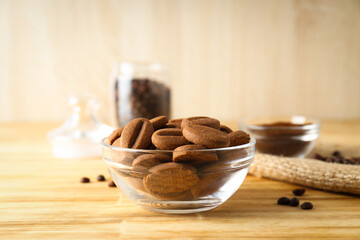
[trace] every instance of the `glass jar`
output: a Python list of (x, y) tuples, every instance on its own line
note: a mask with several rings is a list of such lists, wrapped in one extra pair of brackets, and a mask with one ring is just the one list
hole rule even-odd
[(157, 63), (147, 63), (123, 62), (119, 64), (116, 64), (113, 70), (112, 83), (111, 87), (113, 92), (112, 101), (114, 104), (114, 113), (117, 126), (120, 127), (125, 125), (134, 118), (143, 117), (149, 119), (162, 115), (164, 115), (170, 118), (171, 110), (171, 94), (169, 73), (168, 68), (165, 64)]

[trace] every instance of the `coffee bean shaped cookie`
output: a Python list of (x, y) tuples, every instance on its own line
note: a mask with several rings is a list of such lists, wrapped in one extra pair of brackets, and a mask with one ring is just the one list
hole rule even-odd
[(150, 122), (150, 121), (144, 118), (136, 118), (131, 121), (125, 126), (120, 138), (120, 147), (126, 148), (141, 149), (146, 149), (150, 147), (151, 143), (151, 137), (154, 131), (153, 125)]
[(112, 159), (116, 162), (121, 163), (123, 165), (128, 166), (132, 166), (133, 161), (134, 157), (133, 157), (132, 153), (121, 152), (114, 150), (113, 153)]
[(181, 129), (173, 128), (164, 128), (166, 129), (162, 129), (155, 131), (151, 138), (153, 144), (158, 148), (164, 150), (172, 150), (180, 146), (185, 145), (189, 143), (184, 137), (182, 134), (182, 130)]
[(226, 182), (229, 177), (231, 176), (231, 172), (219, 172), (215, 173), (207, 174), (201, 177), (199, 183), (195, 185), (191, 188), (191, 191), (195, 199), (196, 198), (205, 197), (209, 195), (213, 194), (219, 190)]
[(119, 128), (115, 130), (110, 134), (108, 138), (110, 146), (111, 145), (115, 142), (115, 141), (121, 137), (122, 132), (124, 128), (122, 127), (123, 128)]
[(132, 177), (124, 177), (124, 179), (129, 185), (137, 190), (144, 192), (148, 192), (147, 191), (144, 186), (143, 179), (144, 178)]
[[(193, 199), (193, 195), (190, 190), (184, 191), (186, 192), (176, 193), (161, 193), (147, 190), (148, 193), (150, 193), (150, 195), (156, 198), (163, 200), (189, 200)], [(144, 181), (142, 182), (145, 182), (145, 178)]]
[(219, 130), (210, 127), (199, 125), (191, 125), (187, 126), (184, 126), (183, 130), (183, 134), (185, 138), (189, 141), (194, 143), (198, 145), (201, 145), (211, 149), (213, 148), (217, 148), (228, 147), (230, 144), (230, 140), (227, 134), (225, 134)]
[(216, 162), (218, 159), (216, 152), (198, 151), (195, 150), (200, 150), (207, 149), (203, 146), (199, 145), (186, 145), (178, 147), (174, 150), (173, 155), (173, 161), (176, 162), (188, 163), (195, 164), (199, 164), (212, 162)]
[(159, 174), (178, 175), (186, 175), (196, 173), (196, 168), (192, 166), (187, 164), (183, 164), (179, 163), (170, 162), (168, 163), (163, 163), (155, 166), (149, 169), (149, 172), (155, 174)]
[(184, 128), (184, 126), (195, 125), (201, 125), (213, 128), (219, 130), (220, 128), (220, 122), (216, 119), (207, 117), (199, 116), (197, 117), (192, 117), (183, 119), (183, 120), (181, 123), (181, 128)]
[(144, 179), (144, 185), (150, 194), (157, 196), (161, 195), (164, 196), (178, 193), (182, 193), (190, 189), (200, 181), (196, 174), (190, 174), (184, 175), (180, 174), (176, 175), (164, 174), (148, 174)]
[(150, 120), (151, 123), (153, 124), (154, 130), (157, 130), (161, 128), (165, 127), (168, 122), (168, 118), (165, 116), (160, 116), (156, 117)]
[(233, 130), (227, 126), (225, 125), (220, 125), (220, 131), (222, 131), (222, 132), (227, 134), (233, 132)]
[(172, 157), (164, 154), (144, 154), (139, 156), (133, 161), (132, 166), (132, 170), (141, 176), (145, 176), (148, 174), (148, 170), (152, 167), (159, 164), (166, 162), (170, 162), (172, 161)]
[(239, 130), (234, 132), (228, 134), (228, 135), (230, 139), (230, 146), (236, 146), (248, 143), (250, 142), (250, 135), (243, 131)]
[(181, 126), (181, 123), (183, 119), (182, 118), (180, 119), (175, 119), (169, 120), (167, 124), (166, 123), (166, 128), (179, 128), (180, 130)]

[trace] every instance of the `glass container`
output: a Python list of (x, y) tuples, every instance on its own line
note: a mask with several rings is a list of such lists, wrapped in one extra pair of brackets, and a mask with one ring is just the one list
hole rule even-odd
[(288, 117), (262, 117), (243, 120), (245, 121), (240, 122), (240, 127), (251, 134), (251, 136), (255, 138), (257, 142), (256, 150), (260, 152), (269, 154), (282, 156), (303, 158), (309, 154), (313, 148), (316, 140), (319, 136), (320, 128), (321, 125), (320, 120), (309, 118), (302, 116), (292, 116)]
[(99, 101), (89, 97), (72, 97), (67, 101), (72, 110), (72, 112), (61, 126), (49, 132), (47, 136), (53, 148), (53, 153), (56, 157), (63, 158), (76, 158), (101, 156), (101, 147), (100, 143), (103, 138), (111, 133), (115, 129), (100, 121), (97, 116), (97, 112), (100, 106)]
[(116, 124), (119, 127), (123, 126), (130, 121), (135, 118), (141, 117), (149, 119), (162, 115), (164, 115), (170, 118), (171, 110), (171, 87), (168, 68), (166, 64), (158, 63), (125, 62), (124, 62), (115, 65), (113, 69), (111, 89), (112, 93), (112, 99)]
[[(132, 165), (135, 159), (140, 156), (145, 154), (160, 157), (157, 155), (167, 155), (171, 158), (173, 151), (167, 150), (146, 150), (122, 148), (114, 146), (108, 144), (108, 139), (102, 140), (102, 157), (117, 187), (131, 200), (142, 207), (149, 210), (157, 212), (179, 214), (200, 212), (210, 210), (222, 204), (236, 192), (243, 182), (247, 174), (249, 167), (253, 160), (255, 151), (255, 140), (252, 138), (250, 143), (232, 147), (214, 149), (192, 150), (193, 154), (203, 154), (210, 157), (216, 155), (218, 160), (213, 162), (191, 165), (192, 171), (184, 173), (176, 173), (172, 172), (164, 173), (154, 173), (151, 167), (145, 166), (139, 169), (133, 169)], [(187, 185), (185, 190), (182, 186)]]

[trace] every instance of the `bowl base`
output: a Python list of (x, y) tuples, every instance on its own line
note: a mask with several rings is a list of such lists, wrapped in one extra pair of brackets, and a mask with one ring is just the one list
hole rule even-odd
[(146, 209), (154, 212), (172, 214), (183, 214), (196, 213), (201, 212), (208, 211), (217, 207), (222, 204), (225, 200), (217, 199), (200, 200), (188, 201), (160, 201), (145, 199), (138, 199), (136, 202), (137, 204)]

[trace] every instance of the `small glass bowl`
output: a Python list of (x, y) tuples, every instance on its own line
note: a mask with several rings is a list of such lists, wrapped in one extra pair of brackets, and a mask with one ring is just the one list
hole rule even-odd
[(320, 120), (308, 118), (303, 116), (292, 116), (290, 117), (267, 117), (248, 119), (240, 122), (240, 127), (251, 134), (251, 136), (255, 138), (257, 142), (257, 151), (268, 154), (292, 157), (303, 158), (309, 154), (313, 148), (316, 140), (319, 135), (321, 124)]
[[(109, 145), (107, 138), (102, 141), (102, 157), (117, 187), (130, 199), (146, 209), (157, 212), (177, 214), (192, 213), (207, 211), (212, 209), (222, 204), (234, 194), (243, 182), (247, 174), (249, 167), (253, 160), (255, 152), (255, 140), (252, 138), (250, 143), (238, 146), (214, 149), (195, 150), (191, 150), (191, 154), (203, 154), (212, 158), (215, 156), (219, 159), (214, 162), (198, 164), (190, 164), (197, 173), (183, 173), (179, 175), (173, 173), (169, 174), (163, 173), (158, 176), (149, 176), (157, 174), (148, 172), (149, 168), (145, 168), (140, 171), (133, 171), (132, 164), (134, 159), (143, 154), (160, 154), (172, 157), (173, 151), (165, 150), (145, 150), (121, 148)], [(157, 182), (153, 182), (153, 189), (144, 183), (146, 178), (155, 179), (162, 179)], [(183, 183), (187, 186), (187, 190), (183, 192)], [(161, 195), (156, 194), (160, 186)], [(177, 190), (179, 182), (181, 190)]]

